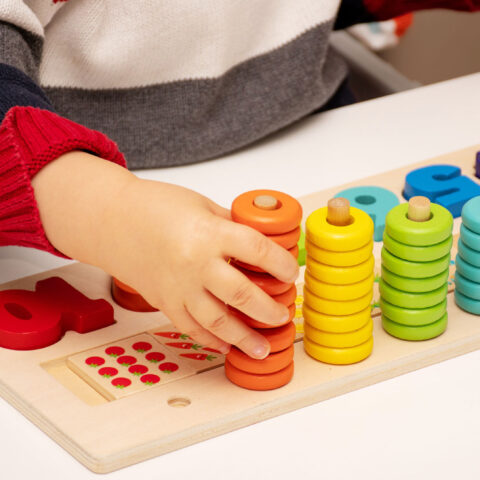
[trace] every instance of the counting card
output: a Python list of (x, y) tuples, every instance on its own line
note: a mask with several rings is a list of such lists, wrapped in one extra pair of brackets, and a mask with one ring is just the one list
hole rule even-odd
[(142, 334), (73, 355), (67, 359), (68, 366), (108, 400), (115, 400), (156, 386), (161, 385), (195, 374), (196, 370), (180, 357), (176, 356), (154, 338), (147, 334)]

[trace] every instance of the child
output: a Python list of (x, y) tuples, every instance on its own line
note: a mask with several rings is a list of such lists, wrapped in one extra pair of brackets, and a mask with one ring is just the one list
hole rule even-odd
[(346, 66), (328, 44), (330, 30), (368, 21), (389, 18), (415, 9), (441, 7), (472, 11), (480, 9), (480, 0), (188, 0), (102, 0), (0, 0), (0, 245), (20, 245), (38, 248), (98, 266), (141, 292), (148, 302), (165, 312), (178, 328), (202, 343), (226, 352), (233, 343), (254, 358), (264, 358), (269, 352), (268, 341), (227, 312), (227, 304), (266, 324), (281, 324), (288, 312), (226, 262), (231, 257), (258, 266), (283, 281), (293, 282), (299, 269), (290, 254), (252, 229), (231, 222), (229, 212), (194, 192), (177, 186), (138, 179), (125, 168), (124, 152), (130, 168), (147, 168), (185, 164), (213, 158), (253, 142), (327, 105), (333, 106), (345, 97)]

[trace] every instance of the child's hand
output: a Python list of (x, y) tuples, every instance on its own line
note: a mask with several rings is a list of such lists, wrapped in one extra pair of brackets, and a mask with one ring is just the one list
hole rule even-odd
[(67, 255), (98, 266), (139, 291), (149, 303), (163, 311), (181, 331), (190, 335), (199, 342), (226, 352), (230, 344), (234, 344), (253, 357), (264, 358), (269, 352), (269, 346), (264, 337), (230, 314), (226, 306), (230, 305), (259, 321), (274, 325), (283, 323), (288, 315), (288, 309), (275, 301), (227, 262), (230, 257), (258, 266), (284, 282), (294, 282), (298, 272), (297, 262), (288, 252), (251, 228), (230, 221), (229, 212), (202, 196), (184, 188), (164, 183), (141, 180), (117, 166), (84, 153), (73, 152), (62, 157), (43, 169), (34, 179), (34, 186), (45, 230), (54, 246)]

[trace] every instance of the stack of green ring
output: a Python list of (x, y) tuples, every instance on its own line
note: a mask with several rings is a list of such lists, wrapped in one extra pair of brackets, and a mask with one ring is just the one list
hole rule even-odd
[(462, 210), (462, 225), (460, 231), (460, 238), (458, 244), (458, 254), (456, 258), (455, 293), (455, 299), (458, 306), (464, 310), (480, 316), (480, 196), (474, 198), (465, 204)]
[(449, 211), (437, 204), (431, 204), (430, 219), (424, 222), (409, 220), (408, 215), (408, 204), (402, 204), (392, 209), (387, 215), (382, 250), (382, 276), (380, 280), (380, 305), (382, 312), (382, 325), (386, 332), (397, 338), (414, 341), (434, 338), (445, 331), (447, 324), (447, 294), (452, 238), (453, 218)]

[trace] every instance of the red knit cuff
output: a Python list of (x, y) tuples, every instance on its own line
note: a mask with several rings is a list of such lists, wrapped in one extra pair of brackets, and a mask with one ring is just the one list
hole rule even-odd
[(84, 150), (122, 166), (126, 167), (126, 162), (115, 143), (99, 132), (91, 130), (46, 110), (30, 107), (14, 107), (8, 111), (0, 127), (0, 246), (15, 245), (36, 248), (68, 259), (52, 245), (47, 238), (42, 225), (31, 180), (40, 169), (63, 154), (75, 150)]
[(387, 20), (403, 14), (413, 12), (419, 10), (439, 8), (473, 12), (480, 10), (480, 0), (399, 0), (395, 1), (389, 0), (363, 0), (366, 9), (379, 20)]

